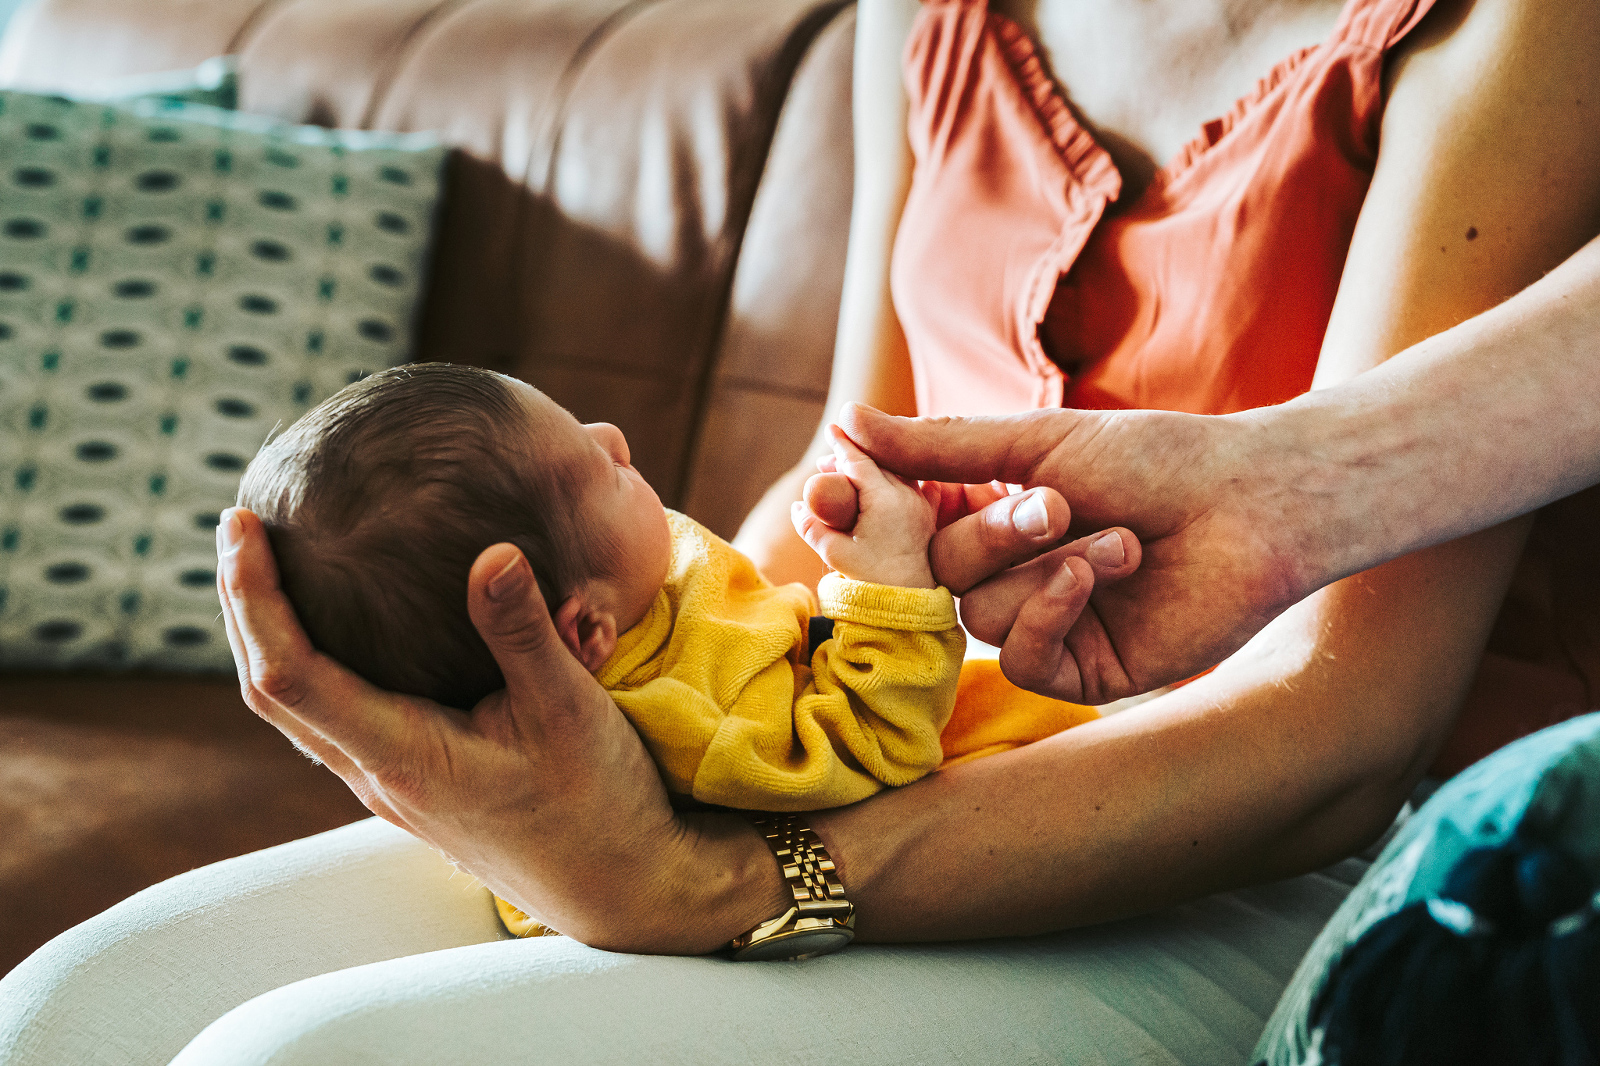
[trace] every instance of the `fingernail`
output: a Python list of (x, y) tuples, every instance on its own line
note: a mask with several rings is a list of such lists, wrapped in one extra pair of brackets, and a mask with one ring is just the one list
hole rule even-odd
[(1069, 565), (1065, 561), (1060, 568), (1054, 582), (1054, 591), (1059, 594), (1071, 591), (1079, 581)]
[(523, 565), (523, 559), (519, 554), (500, 571), (487, 585), (486, 592), (489, 599), (495, 601), (504, 601), (523, 591), (526, 581), (526, 575)]
[(242, 539), (242, 526), (235, 512), (230, 508), (222, 514), (218, 526), (219, 554), (224, 555), (232, 554), (238, 550)]
[(1089, 562), (1093, 565), (1101, 567), (1116, 567), (1122, 565), (1126, 558), (1124, 546), (1119, 535), (1109, 532), (1098, 537), (1089, 544), (1086, 554)]
[(1041, 536), (1048, 531), (1049, 516), (1041, 493), (1035, 493), (1013, 510), (1013, 524), (1017, 530), (1031, 537)]

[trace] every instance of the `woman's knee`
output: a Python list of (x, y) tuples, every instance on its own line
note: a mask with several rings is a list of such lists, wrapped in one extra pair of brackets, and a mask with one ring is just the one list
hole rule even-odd
[(374, 819), (310, 838), (208, 866), (155, 885), (55, 938), (0, 981), (0, 1060), (11, 1066), (66, 1063), (164, 1063), (207, 1024), (239, 1004), (285, 983), (367, 962), (491, 939), (502, 935), (487, 892), (454, 873), (442, 859), (409, 836)]

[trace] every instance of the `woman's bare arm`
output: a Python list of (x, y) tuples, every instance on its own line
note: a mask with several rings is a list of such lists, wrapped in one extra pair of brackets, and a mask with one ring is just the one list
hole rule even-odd
[[(1017, 752), (964, 766), (865, 804), (814, 818), (862, 911), (862, 936), (889, 939), (1020, 932), (1110, 918), (1220, 887), (1301, 871), (1347, 853), (1381, 830), (1432, 756), (1454, 719), (1526, 533), (1524, 519), (1402, 558), (1328, 587), (1286, 613), (1208, 677), (1134, 710)], [(1379, 167), (1360, 221), (1319, 369), (1319, 384), (1334, 384), (1493, 304), (1540, 277), (1593, 235), (1600, 209), (1600, 118), (1587, 103), (1600, 99), (1600, 11), (1517, 0), (1479, 0), (1456, 24), (1442, 11), (1433, 32), (1397, 59)], [(1479, 251), (1492, 224), (1494, 245)]]
[[(1521, 530), (1503, 530), (1490, 545), (1455, 542), (1430, 560), (1403, 559), (1378, 584), (1358, 575), (1277, 619), (1254, 642), (1213, 674), (1159, 699), (1023, 749), (957, 767), (859, 805), (812, 817), (860, 911), (860, 936), (875, 940), (937, 939), (1027, 933), (1120, 918), (1214, 891), (1304, 872), (1348, 854), (1381, 832), (1407, 794), (1453, 715), (1510, 564), (1485, 572), (1477, 590), (1458, 586), (1449, 597), (1430, 596), (1422, 613), (1405, 596), (1429, 591), (1434, 565), (1477, 565), (1474, 554), (1511, 555)], [(1417, 624), (1450, 626), (1453, 636), (1416, 655), (1409, 641)], [(1337, 623), (1357, 614), (1372, 627), (1365, 641)], [(1472, 627), (1452, 626), (1457, 609), (1475, 616)]]
[(819, 431), (800, 462), (770, 488), (750, 514), (733, 543), (773, 582), (802, 581), (814, 587), (827, 568), (792, 529), (789, 506), (800, 497), (805, 480), (816, 471), (815, 460), (832, 449), (822, 433), (848, 402), (861, 402), (893, 414), (915, 414), (910, 360), (889, 292), (889, 268), (894, 240), (909, 186), (913, 163), (906, 133), (908, 104), (901, 76), (900, 55), (919, 5), (917, 0), (866, 0), (858, 6), (853, 91), (855, 177), (845, 277), (830, 387)]

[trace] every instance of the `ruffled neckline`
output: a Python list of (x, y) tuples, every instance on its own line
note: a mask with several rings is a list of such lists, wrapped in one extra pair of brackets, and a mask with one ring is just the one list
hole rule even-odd
[(1072, 113), (1064, 97), (1045, 67), (1035, 43), (1016, 22), (991, 11), (986, 11), (989, 28), (1020, 88), (1040, 118), (1060, 157), (1086, 191), (1102, 195), (1109, 201), (1115, 201), (1120, 194), (1122, 182), (1121, 175), (1111, 157)]
[[(989, 27), (1020, 88), (1037, 113), (1060, 157), (1087, 192), (1101, 194), (1112, 203), (1120, 194), (1123, 179), (1112, 158), (1073, 114), (1060, 88), (1047, 71), (1035, 41), (1013, 20), (988, 9), (987, 0), (975, 0), (974, 6), (983, 6)], [(1305, 46), (1278, 63), (1224, 114), (1203, 123), (1199, 133), (1179, 149), (1170, 161), (1156, 170), (1147, 192), (1169, 186), (1192, 168), (1316, 51), (1323, 45)]]
[(1181, 148), (1168, 163), (1157, 171), (1155, 183), (1168, 184), (1190, 169), (1211, 149), (1222, 140), (1258, 105), (1269, 96), (1310, 56), (1323, 46), (1319, 44), (1303, 47), (1281, 61), (1246, 94), (1237, 100), (1225, 114), (1203, 123), (1200, 133)]

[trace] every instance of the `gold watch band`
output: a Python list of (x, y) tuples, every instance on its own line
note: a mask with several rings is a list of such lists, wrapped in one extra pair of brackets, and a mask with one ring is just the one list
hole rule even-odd
[(784, 912), (729, 943), (735, 958), (741, 960), (806, 958), (839, 950), (853, 939), (855, 915), (827, 849), (800, 813), (746, 815), (772, 852), (791, 891), (794, 903)]

